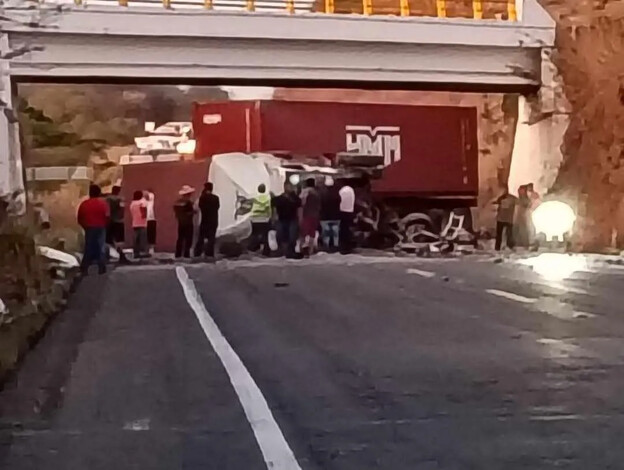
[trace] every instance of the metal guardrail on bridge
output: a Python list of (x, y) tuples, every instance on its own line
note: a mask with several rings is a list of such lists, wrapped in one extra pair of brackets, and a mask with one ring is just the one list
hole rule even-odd
[(492, 19), (518, 21), (517, 0), (430, 0), (414, 6), (414, 0), (116, 0), (72, 0), (77, 6), (105, 6), (118, 5), (122, 7), (157, 7), (169, 9), (196, 9), (230, 11), (266, 11), (283, 12), (292, 14), (306, 12), (331, 14), (380, 15), (387, 15), (407, 17), (412, 16), (426, 16), (442, 18), (455, 18)]

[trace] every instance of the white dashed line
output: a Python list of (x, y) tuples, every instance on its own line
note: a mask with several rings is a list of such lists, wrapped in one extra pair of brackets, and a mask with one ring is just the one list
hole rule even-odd
[(126, 431), (148, 431), (150, 428), (150, 418), (144, 418), (140, 419), (126, 423), (123, 428)]
[(406, 272), (409, 274), (414, 274), (427, 278), (432, 278), (436, 276), (435, 272), (426, 271), (413, 268), (409, 268)]
[(540, 299), (527, 297), (510, 292), (494, 289), (487, 289), (486, 292), (493, 295), (526, 304), (532, 304), (536, 305), (537, 310), (541, 312), (562, 320), (585, 319), (595, 318), (595, 315), (587, 312), (573, 311), (570, 306), (555, 299), (545, 298)]
[(534, 303), (538, 300), (536, 299), (523, 296), (513, 293), (505, 291), (494, 289), (487, 289), (486, 292), (490, 294), (511, 300), (518, 302), (527, 304)]
[(250, 424), (264, 458), (268, 470), (302, 470), (273, 416), (264, 397), (243, 363), (221, 332), (216, 324), (206, 309), (202, 300), (187, 272), (183, 267), (176, 267), (176, 273), (188, 303), (196, 315), (211, 345), (223, 364)]

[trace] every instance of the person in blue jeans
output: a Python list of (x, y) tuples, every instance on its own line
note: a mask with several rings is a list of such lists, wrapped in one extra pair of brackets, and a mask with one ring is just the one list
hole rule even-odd
[(340, 205), (341, 199), (338, 190), (334, 185), (334, 181), (331, 177), (327, 177), (325, 181), (325, 187), (321, 193), (321, 219), (322, 239), (324, 248), (329, 252), (333, 252), (337, 251), (339, 244), (340, 212)]
[(93, 183), (89, 188), (89, 198), (81, 203), (78, 209), (77, 219), (79, 224), (84, 230), (85, 235), (84, 240), (84, 250), (81, 265), (81, 272), (86, 275), (90, 266), (93, 262), (97, 262), (100, 274), (106, 273), (106, 228), (108, 224), (109, 216), (109, 207), (106, 201), (102, 197), (101, 188)]
[(295, 192), (293, 187), (288, 181), (284, 185), (284, 193), (272, 199), (272, 205), (276, 219), (276, 224), (275, 224), (277, 240), (282, 252), (286, 257), (295, 258), (295, 247), (299, 233), (298, 218), (298, 211), (301, 206), (301, 201), (299, 197)]

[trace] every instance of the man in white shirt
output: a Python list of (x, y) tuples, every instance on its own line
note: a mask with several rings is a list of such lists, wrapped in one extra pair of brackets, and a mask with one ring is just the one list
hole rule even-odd
[(147, 211), (147, 241), (149, 249), (149, 254), (152, 255), (154, 254), (154, 249), (156, 241), (157, 230), (157, 226), (154, 207), (155, 201), (155, 196), (153, 190), (149, 189), (144, 192), (144, 197), (146, 205)]
[(352, 235), (352, 227), (354, 219), (355, 197), (354, 189), (353, 189), (346, 180), (340, 183), (341, 189), (339, 190), (340, 200), (340, 218), (339, 241), (339, 247), (341, 254), (348, 254), (353, 250)]

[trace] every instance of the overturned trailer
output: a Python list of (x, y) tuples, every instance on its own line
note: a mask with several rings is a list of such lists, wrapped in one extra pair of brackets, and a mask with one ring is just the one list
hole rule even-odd
[[(327, 175), (337, 179), (350, 179), (356, 190), (357, 211), (356, 238), (360, 246), (379, 248), (399, 247), (410, 248), (415, 244), (429, 244), (452, 238), (456, 231), (446, 229), (452, 219), (454, 227), (458, 219), (442, 211), (441, 215), (417, 212), (403, 215), (371, 196), (371, 188), (383, 175), (383, 161), (381, 156), (363, 156), (346, 152), (341, 153), (306, 156), (296, 155), (287, 152), (255, 153), (235, 152), (215, 155), (210, 160), (158, 162), (123, 166), (123, 195), (129, 201), (132, 197), (132, 192), (137, 189), (152, 188), (156, 195), (156, 212), (158, 223), (157, 251), (173, 252), (176, 240), (176, 222), (172, 208), (181, 186), (187, 184), (195, 187), (199, 193), (204, 182), (213, 181), (215, 193), (221, 198), (218, 237), (241, 241), (249, 235), (251, 228), (249, 217), (250, 199), (256, 194), (259, 183), (264, 183), (275, 196), (281, 194), (286, 180), (296, 183), (312, 176), (322, 182)], [(127, 239), (131, 239), (129, 213), (125, 224), (128, 228)]]
[(196, 140), (195, 158), (211, 160), (212, 155), (234, 151), (275, 153), (279, 149), (310, 155), (335, 155), (346, 152), (363, 160), (380, 155), (384, 157), (380, 177), (372, 177), (370, 185), (359, 189), (361, 205), (357, 236), (360, 244), (377, 247), (412, 244), (431, 239), (427, 233), (444, 239), (449, 220), (461, 220), (463, 228), (462, 239), (472, 239), (472, 220), (470, 208), (476, 206), (478, 190), (477, 108), (446, 106), (391, 105), (321, 102), (287, 102), (263, 100), (256, 101), (195, 103), (193, 110), (193, 128)]
[(356, 209), (355, 238), (359, 246), (375, 248), (396, 248), (424, 253), (451, 251), (458, 245), (475, 245), (476, 239), (467, 227), (466, 214), (460, 210), (436, 213), (431, 211), (427, 213), (415, 212), (402, 217), (386, 205), (378, 203), (372, 195), (372, 184), (383, 176), (383, 156), (363, 156), (346, 152), (331, 155), (313, 156), (296, 156), (283, 152), (270, 153), (227, 153), (213, 156), (208, 179), (214, 184), (214, 193), (220, 197), (219, 226), (217, 237), (239, 242), (248, 238), (251, 232), (250, 212), (252, 199), (257, 193), (258, 186), (264, 183), (268, 192), (276, 196), (283, 192), (284, 183), (288, 181), (295, 186), (311, 177), (317, 180), (318, 186), (322, 186), (327, 177), (350, 181), (356, 192)]
[(276, 196), (283, 193), (284, 183), (288, 181), (295, 186), (311, 177), (316, 179), (322, 184), (326, 177), (350, 180), (379, 177), (384, 157), (368, 158), (363, 163), (360, 158), (343, 152), (332, 156), (305, 156), (289, 154), (285, 152), (267, 153), (245, 153), (235, 152), (212, 156), (208, 179), (214, 186), (214, 192), (220, 199), (219, 222), (217, 237), (227, 236), (240, 242), (251, 234), (250, 212), (252, 199), (257, 193), (258, 186), (263, 183), (270, 194)]

